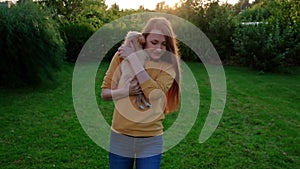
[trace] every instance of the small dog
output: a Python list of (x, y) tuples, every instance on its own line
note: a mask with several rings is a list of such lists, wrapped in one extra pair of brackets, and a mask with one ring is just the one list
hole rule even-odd
[[(137, 53), (139, 59), (142, 65), (144, 65), (145, 61), (149, 60), (149, 56), (146, 55), (139, 52), (137, 51), (142, 50), (143, 50), (143, 44), (145, 43), (145, 39), (141, 33), (134, 31), (129, 31), (126, 36), (125, 38), (124, 45), (130, 47), (130, 43), (132, 44), (134, 49)], [(120, 79), (119, 86), (117, 87), (121, 87), (125, 85), (124, 83), (129, 79), (132, 78), (132, 80), (135, 76), (135, 75), (128, 60), (127, 61), (126, 59), (122, 61), (121, 66), (121, 70), (122, 74)], [(149, 108), (151, 107), (151, 104), (147, 102), (145, 97), (143, 93), (136, 96), (135, 101), (140, 109), (143, 110), (145, 109), (145, 106)]]

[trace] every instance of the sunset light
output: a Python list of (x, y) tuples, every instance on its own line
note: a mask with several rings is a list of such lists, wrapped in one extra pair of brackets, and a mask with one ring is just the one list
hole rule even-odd
[[(179, 0), (143, 0), (125, 0), (127, 1), (121, 0), (106, 0), (105, 2), (108, 6), (109, 8), (112, 4), (117, 3), (115, 4), (119, 5), (120, 9), (138, 9), (142, 4), (145, 8), (150, 9), (155, 9), (157, 4), (157, 3), (162, 2), (164, 1), (168, 6), (172, 7), (177, 3), (181, 1)], [(238, 2), (238, 0), (220, 0), (220, 2), (227, 2), (231, 4), (234, 4)]]

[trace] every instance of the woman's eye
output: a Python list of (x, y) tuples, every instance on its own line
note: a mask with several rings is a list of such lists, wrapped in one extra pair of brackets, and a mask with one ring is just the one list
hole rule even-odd
[(151, 41), (152, 44), (155, 45), (158, 43), (155, 41)]

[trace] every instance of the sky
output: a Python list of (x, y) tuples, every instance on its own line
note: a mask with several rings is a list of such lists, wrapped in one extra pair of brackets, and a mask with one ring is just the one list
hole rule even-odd
[[(119, 5), (120, 9), (138, 9), (140, 5), (143, 5), (145, 8), (150, 9), (154, 9), (156, 8), (156, 4), (160, 2), (165, 1), (165, 3), (171, 7), (172, 7), (176, 4), (174, 3), (177, 3), (181, 0), (106, 0), (106, 4), (107, 4), (109, 8), (112, 4), (117, 3), (115, 4)], [(227, 0), (228, 3), (233, 4), (237, 3), (239, 1), (237, 0)], [(225, 0), (219, 0), (225, 2), (227, 1)]]

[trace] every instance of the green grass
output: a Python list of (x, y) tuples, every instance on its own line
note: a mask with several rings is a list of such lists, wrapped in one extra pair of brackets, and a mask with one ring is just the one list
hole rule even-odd
[[(227, 102), (223, 116), (217, 129), (209, 140), (202, 144), (198, 143), (198, 138), (209, 108), (210, 100), (210, 85), (205, 69), (201, 63), (188, 63), (197, 80), (201, 98), (200, 111), (195, 125), (186, 137), (172, 149), (163, 154), (162, 169), (234, 168), (250, 168), (254, 169), (265, 168), (286, 168), (294, 169), (300, 167), (300, 95), (300, 69), (296, 67), (293, 75), (266, 74), (261, 75), (257, 72), (237, 67), (225, 67), (227, 82)], [(73, 65), (65, 65), (63, 70), (58, 75), (59, 85), (49, 88), (30, 89), (30, 88), (13, 90), (5, 89), (0, 89), (0, 111), (1, 131), (0, 135), (1, 151), (0, 156), (2, 168), (108, 168), (108, 153), (92, 141), (81, 127), (74, 110), (72, 99), (72, 81)], [(110, 102), (103, 102), (97, 97), (101, 111), (109, 123), (114, 105)], [(102, 76), (109, 64), (102, 63), (97, 78), (96, 92), (99, 97)], [(167, 129), (176, 118), (176, 113), (168, 116), (164, 123)]]

